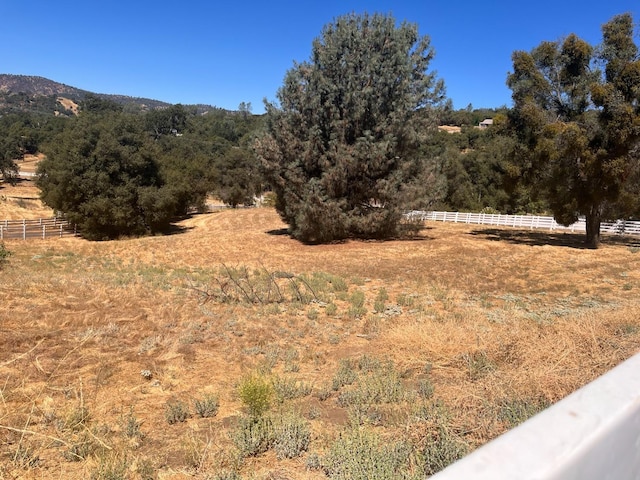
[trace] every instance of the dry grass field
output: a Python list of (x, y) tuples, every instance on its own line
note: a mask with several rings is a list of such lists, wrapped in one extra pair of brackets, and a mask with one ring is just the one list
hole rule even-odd
[[(11, 255), (0, 271), (0, 478), (111, 479), (129, 478), (286, 479), (356, 478), (350, 461), (369, 465), (370, 478), (381, 478), (389, 471), (416, 479), (498, 435), (550, 403), (555, 402), (637, 352), (640, 339), (640, 248), (633, 240), (607, 237), (599, 251), (581, 249), (582, 236), (428, 222), (417, 239), (382, 242), (353, 241), (323, 246), (304, 246), (284, 234), (284, 225), (271, 209), (249, 209), (198, 215), (182, 221), (174, 235), (93, 243), (77, 238), (4, 242)], [(0, 218), (20, 218), (48, 212), (40, 206), (1, 202)], [(13, 187), (1, 186), (0, 196)]]

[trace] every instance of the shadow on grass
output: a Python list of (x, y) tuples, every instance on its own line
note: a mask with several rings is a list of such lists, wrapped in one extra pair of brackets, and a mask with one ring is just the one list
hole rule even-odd
[[(325, 243), (326, 244), (343, 244), (350, 241), (363, 242), (382, 243), (390, 241), (418, 241), (433, 240), (433, 237), (424, 234), (423, 231), (433, 229), (433, 227), (423, 227), (420, 233), (404, 235), (405, 236), (392, 237), (387, 239), (365, 238), (350, 237)], [(290, 232), (288, 228), (282, 228), (265, 231), (266, 234), (274, 236), (290, 236)], [(320, 245), (323, 243), (304, 243), (307, 245)]]
[[(513, 244), (535, 246), (542, 246), (546, 245), (588, 250), (593, 248), (585, 243), (585, 233), (555, 232), (516, 230), (488, 229), (478, 229), (470, 232), (471, 235), (483, 237), (488, 240), (497, 241), (506, 241)], [(624, 236), (601, 235), (601, 246), (612, 245), (634, 247), (640, 245), (640, 239)]]
[(284, 236), (289, 234), (289, 232), (288, 228), (281, 228), (279, 229), (268, 230), (266, 233), (269, 235), (278, 236)]
[(196, 227), (190, 226), (184, 226), (175, 224), (171, 224), (169, 227), (161, 232), (161, 235), (166, 236), (176, 235), (181, 234), (187, 233), (189, 231), (194, 229)]

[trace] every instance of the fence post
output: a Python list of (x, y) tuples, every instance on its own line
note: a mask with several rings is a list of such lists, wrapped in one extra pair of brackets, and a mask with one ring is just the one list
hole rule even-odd
[(26, 240), (26, 219), (23, 219), (23, 240)]
[(42, 237), (44, 241), (46, 238), (46, 224), (45, 224), (43, 225), (42, 226)]

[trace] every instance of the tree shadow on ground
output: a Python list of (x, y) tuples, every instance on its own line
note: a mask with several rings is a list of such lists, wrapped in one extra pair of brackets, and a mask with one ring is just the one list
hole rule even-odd
[[(347, 238), (326, 243), (327, 244), (342, 244), (349, 241), (370, 242), (379, 242), (381, 243), (391, 241), (418, 241), (433, 240), (434, 238), (423, 233), (424, 231), (433, 229), (433, 227), (425, 227), (421, 229), (420, 233), (408, 234), (403, 236), (393, 237), (386, 239), (351, 238)], [(274, 236), (290, 236), (289, 228), (283, 228), (265, 231), (266, 234)], [(309, 243), (309, 245), (316, 245), (316, 243)]]
[(279, 229), (275, 229), (266, 231), (267, 235), (278, 236), (284, 236), (289, 234), (289, 232), (288, 228), (281, 228)]
[(196, 227), (190, 226), (185, 226), (179, 225), (172, 223), (169, 227), (161, 232), (161, 235), (168, 236), (183, 234), (188, 232), (189, 231), (194, 229)]
[[(488, 240), (497, 241), (506, 241), (513, 244), (533, 246), (542, 246), (546, 245), (579, 249), (593, 249), (585, 243), (585, 233), (554, 232), (519, 230), (483, 229), (478, 229), (470, 232), (471, 235), (483, 237)], [(640, 247), (640, 239), (626, 236), (601, 235), (601, 246), (614, 245), (619, 246)]]
[[(12, 187), (29, 186), (34, 185), (34, 179), (27, 179), (20, 177), (15, 177), (10, 180), (6, 179), (0, 180), (0, 190), (4, 190), (7, 193), (11, 193)], [(35, 198), (39, 198), (37, 195)]]

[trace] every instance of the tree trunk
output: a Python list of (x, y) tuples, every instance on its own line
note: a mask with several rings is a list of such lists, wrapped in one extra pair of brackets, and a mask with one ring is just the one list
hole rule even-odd
[(589, 212), (586, 216), (586, 243), (588, 247), (596, 249), (600, 246), (600, 241), (601, 212), (599, 207), (592, 207)]

